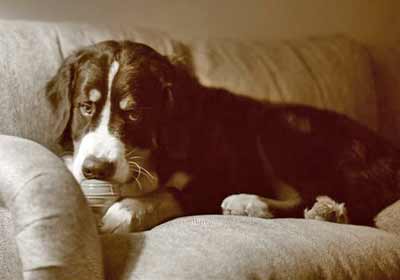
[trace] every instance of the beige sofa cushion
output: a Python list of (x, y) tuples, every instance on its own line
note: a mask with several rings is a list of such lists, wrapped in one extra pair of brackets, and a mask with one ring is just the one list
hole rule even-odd
[(351, 279), (355, 280), (378, 279), (400, 279), (400, 237), (373, 228), (299, 219), (276, 219), (268, 220), (236, 216), (198, 216), (177, 219), (146, 232), (128, 235), (111, 235), (102, 237), (106, 254), (105, 258), (106, 276), (110, 279), (182, 280), (187, 279), (205, 280), (216, 279), (272, 279), (277, 280), (296, 279), (300, 280), (323, 279)]
[(379, 213), (375, 218), (375, 224), (377, 228), (396, 234), (400, 236), (400, 200), (398, 200), (398, 201), (388, 206)]
[(16, 240), (15, 241), (14, 234), (15, 234), (13, 221), (10, 213), (7, 209), (0, 207), (0, 264), (1, 274), (0, 279), (5, 280), (19, 280), (23, 279), (21, 262), (18, 255)]

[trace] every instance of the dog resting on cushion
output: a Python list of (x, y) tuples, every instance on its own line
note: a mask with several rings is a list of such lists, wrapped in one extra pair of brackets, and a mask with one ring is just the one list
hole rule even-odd
[[(97, 179), (113, 181), (131, 190), (133, 197), (125, 198), (111, 206), (103, 218), (103, 232), (121, 232), (147, 229), (171, 218), (185, 215), (221, 213), (221, 206), (224, 214), (263, 217), (302, 217), (304, 208), (311, 207), (317, 196), (324, 195), (346, 204), (350, 221), (356, 224), (371, 224), (375, 215), (382, 209), (399, 198), (398, 174), (400, 162), (400, 154), (393, 146), (363, 126), (342, 115), (333, 112), (300, 105), (270, 104), (235, 95), (223, 89), (203, 87), (194, 77), (148, 46), (127, 41), (106, 41), (81, 49), (67, 58), (47, 87), (46, 94), (52, 106), (65, 117), (66, 125), (59, 140), (65, 149), (74, 150), (70, 169), (79, 182), (85, 179)], [(156, 184), (136, 184), (145, 174), (157, 177)]]

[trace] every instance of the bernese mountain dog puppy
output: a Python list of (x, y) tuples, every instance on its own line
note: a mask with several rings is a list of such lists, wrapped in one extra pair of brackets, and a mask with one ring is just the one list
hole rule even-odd
[(223, 89), (202, 86), (188, 71), (175, 65), (167, 58), (146, 45), (127, 41), (106, 41), (76, 51), (65, 60), (58, 72), (46, 87), (46, 94), (51, 105), (57, 110), (63, 110), (66, 125), (60, 140), (65, 149), (73, 151), (69, 168), (79, 183), (86, 179), (108, 180), (122, 185), (128, 194), (109, 208), (103, 218), (102, 232), (124, 232), (147, 229), (174, 217), (199, 214), (214, 214), (243, 215), (268, 218), (277, 217), (302, 217), (304, 208), (311, 207), (320, 194), (346, 204), (351, 223), (371, 225), (377, 212), (400, 198), (399, 176), (400, 154), (395, 147), (367, 128), (341, 114), (308, 106), (289, 104), (272, 104), (233, 94)]

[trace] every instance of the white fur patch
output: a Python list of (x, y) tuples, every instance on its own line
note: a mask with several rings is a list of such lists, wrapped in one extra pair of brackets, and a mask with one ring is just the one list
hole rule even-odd
[(112, 179), (115, 181), (123, 183), (129, 179), (130, 175), (129, 165), (125, 158), (125, 148), (123, 143), (116, 137), (110, 133), (109, 126), (111, 115), (111, 102), (112, 86), (119, 69), (119, 63), (114, 60), (110, 67), (108, 78), (108, 84), (106, 100), (100, 116), (98, 126), (94, 131), (90, 132), (83, 137), (79, 143), (74, 143), (74, 156), (73, 173), (76, 179), (80, 182), (84, 179), (82, 172), (82, 166), (85, 159), (89, 156), (93, 156), (105, 159), (116, 164), (116, 171)]
[(102, 111), (100, 120), (98, 128), (95, 130), (101, 133), (106, 134), (110, 134), (109, 131), (109, 125), (111, 114), (111, 98), (112, 88), (113, 82), (115, 77), (118, 72), (119, 67), (119, 63), (117, 61), (113, 61), (113, 63), (111, 64), (108, 76), (108, 87), (107, 98)]
[(257, 195), (249, 194), (236, 194), (228, 196), (224, 199), (221, 205), (222, 210), (224, 215), (238, 215), (255, 217), (266, 218), (273, 218), (273, 216), (269, 209), (268, 205), (265, 200), (261, 197)]
[(317, 196), (316, 201), (310, 210), (306, 208), (304, 211), (304, 215), (305, 219), (312, 219), (346, 224), (350, 222), (348, 217), (347, 210), (344, 203), (339, 203), (327, 196)]
[(107, 211), (103, 217), (101, 223), (100, 231), (104, 233), (126, 233), (134, 231), (141, 231), (149, 229), (172, 217), (177, 217), (183, 214), (181, 207), (172, 194), (165, 192), (156, 192), (144, 197), (138, 198), (126, 198), (113, 204)]

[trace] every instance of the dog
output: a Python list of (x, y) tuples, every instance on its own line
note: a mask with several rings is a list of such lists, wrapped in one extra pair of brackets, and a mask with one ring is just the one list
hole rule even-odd
[(206, 87), (200, 84), (193, 75), (147, 45), (128, 41), (105, 41), (79, 50), (69, 56), (46, 86), (46, 96), (54, 110), (61, 110), (66, 123), (59, 138), (64, 149), (74, 151), (70, 161), (70, 169), (78, 182), (87, 179), (109, 180), (121, 184), (129, 196), (110, 206), (103, 218), (102, 232), (125, 232), (148, 229), (166, 220), (185, 215), (208, 214), (243, 215), (266, 218), (279, 217), (302, 217), (304, 209), (312, 206), (317, 196), (324, 195), (346, 204), (350, 221), (355, 224), (372, 225), (374, 217), (379, 211), (399, 198), (400, 190), (398, 183), (400, 160), (399, 151), (391, 144), (367, 128), (343, 115), (334, 112), (296, 104), (274, 104), (236, 95), (223, 89)]

